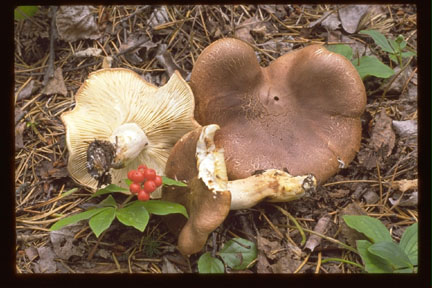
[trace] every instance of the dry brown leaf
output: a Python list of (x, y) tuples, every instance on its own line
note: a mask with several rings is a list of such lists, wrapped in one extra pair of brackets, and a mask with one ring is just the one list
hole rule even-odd
[(347, 225), (343, 219), (343, 216), (348, 215), (367, 215), (367, 214), (359, 205), (354, 202), (344, 207), (339, 214), (339, 223), (341, 231), (341, 233), (346, 240), (349, 245), (353, 247), (356, 247), (356, 240), (367, 240), (367, 239), (362, 233), (355, 231), (357, 230), (352, 229)]
[(59, 6), (56, 16), (56, 22), (58, 33), (61, 39), (71, 42), (81, 39), (98, 39), (101, 35), (98, 28), (95, 18), (91, 10), (92, 6), (80, 6), (76, 5), (74, 6)]
[(52, 273), (56, 272), (57, 268), (56, 262), (54, 260), (56, 257), (55, 253), (54, 253), (50, 247), (38, 247), (37, 249), (39, 256), (39, 260), (38, 262), (40, 273)]
[(395, 131), (399, 136), (404, 137), (411, 136), (415, 136), (418, 134), (417, 121), (415, 120), (411, 120), (399, 121), (393, 120), (392, 123)]
[(50, 240), (53, 246), (54, 251), (56, 255), (60, 258), (67, 261), (70, 257), (75, 256), (82, 257), (86, 252), (86, 248), (83, 242), (79, 241), (75, 242), (74, 235), (77, 232), (82, 229), (82, 225), (78, 223), (66, 226), (59, 230), (50, 232)]
[(387, 157), (391, 155), (393, 149), (395, 144), (395, 134), (392, 128), (392, 119), (388, 116), (386, 114), (384, 109), (382, 109), (380, 114), (376, 117), (375, 121), (375, 125), (372, 130), (371, 138), (369, 143), (373, 150), (383, 157)]
[(391, 186), (392, 186), (393, 189), (397, 189), (402, 192), (406, 192), (407, 190), (414, 189), (418, 189), (418, 179), (409, 180), (405, 179), (404, 180), (394, 181)]
[(63, 76), (62, 71), (60, 67), (55, 70), (54, 75), (51, 79), (49, 79), (47, 83), (42, 92), (42, 93), (47, 95), (58, 94), (65, 96), (67, 95), (67, 89), (65, 85)]
[(18, 150), (23, 148), (24, 146), (23, 139), (23, 135), (26, 125), (27, 124), (23, 122), (23, 123), (18, 124), (15, 128), (15, 150)]
[[(319, 219), (313, 231), (324, 235), (326, 234), (329, 228), (330, 218), (327, 214)], [(321, 237), (314, 234), (312, 234), (307, 241), (305, 245), (305, 248), (310, 250), (312, 253), (318, 245), (320, 245), (322, 239)]]
[(91, 48), (86, 48), (88, 49), (78, 51), (73, 54), (75, 57), (82, 58), (91, 57), (95, 57), (99, 56), (102, 52), (102, 50), (98, 48), (97, 48), (89, 47)]
[(260, 35), (263, 39), (265, 35), (267, 30), (266, 26), (259, 20), (257, 16), (254, 16), (243, 21), (235, 31), (235, 37), (244, 41), (251, 43), (255, 43), (254, 39), (251, 33), (252, 32), (253, 32)]
[(368, 11), (369, 5), (348, 5), (339, 9), (339, 17), (341, 21), (343, 29), (347, 32), (351, 34), (356, 32), (358, 29), (359, 23), (366, 13)]

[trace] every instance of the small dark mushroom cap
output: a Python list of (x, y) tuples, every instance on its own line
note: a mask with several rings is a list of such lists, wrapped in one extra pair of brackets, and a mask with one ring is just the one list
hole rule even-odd
[(361, 122), (360, 117), (364, 110), (366, 102), (366, 97), (364, 85), (353, 65), (343, 56), (330, 52), (320, 45), (312, 45), (286, 54), (278, 58), (267, 67), (261, 67), (252, 48), (245, 42), (235, 39), (227, 38), (216, 41), (206, 48), (198, 58), (192, 72), (190, 84), (195, 97), (195, 118), (201, 125), (218, 124), (221, 128), (215, 136), (216, 145), (224, 148), (229, 180), (245, 178), (252, 175), (254, 171), (264, 169), (287, 169), (290, 174), (295, 175), (314, 174), (319, 182), (323, 182), (338, 171), (341, 160), (346, 164), (352, 161), (360, 147), (361, 133)]

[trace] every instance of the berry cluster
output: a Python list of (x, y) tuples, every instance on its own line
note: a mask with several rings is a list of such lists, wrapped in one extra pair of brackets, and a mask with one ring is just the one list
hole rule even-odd
[(144, 165), (139, 165), (137, 170), (132, 170), (128, 172), (128, 179), (132, 181), (129, 188), (131, 193), (137, 194), (138, 200), (142, 201), (146, 201), (150, 199), (150, 194), (162, 185), (162, 177), (156, 174), (155, 170), (147, 167)]

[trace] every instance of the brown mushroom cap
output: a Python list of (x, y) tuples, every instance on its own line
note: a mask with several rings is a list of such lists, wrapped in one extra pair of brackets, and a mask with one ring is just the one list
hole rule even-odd
[(179, 235), (178, 248), (182, 254), (189, 255), (200, 251), (206, 242), (208, 235), (223, 222), (230, 209), (242, 209), (249, 208), (263, 200), (274, 202), (283, 202), (297, 199), (316, 188), (316, 180), (313, 175), (293, 176), (283, 171), (270, 169), (249, 177), (232, 181), (228, 181), (223, 149), (217, 146), (214, 141), (214, 135), (220, 126), (212, 124), (194, 130), (183, 136), (176, 144), (172, 150), (167, 162), (165, 172), (168, 177), (187, 182), (188, 187), (168, 186), (163, 186), (162, 198), (167, 201), (176, 202), (185, 206), (190, 216), (188, 220), (177, 214), (169, 215), (163, 218), (172, 232)]
[(192, 72), (190, 84), (195, 97), (195, 119), (202, 125), (217, 124), (222, 128), (215, 136), (216, 145), (224, 148), (229, 180), (248, 177), (256, 170), (275, 168), (281, 170), (285, 168), (293, 175), (314, 174), (319, 182), (323, 182), (338, 171), (341, 161), (346, 164), (352, 161), (360, 147), (361, 133), (361, 123), (360, 116), (364, 110), (366, 102), (365, 89), (361, 79), (352, 64), (343, 56), (330, 52), (320, 45), (312, 45), (286, 54), (278, 58), (267, 67), (261, 67), (252, 48), (245, 42), (234, 39), (226, 38), (213, 43), (205, 49), (198, 58)]

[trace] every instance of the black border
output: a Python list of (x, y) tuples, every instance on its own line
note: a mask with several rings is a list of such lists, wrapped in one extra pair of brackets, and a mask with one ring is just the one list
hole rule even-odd
[[(40, 2), (28, 1), (21, 3), (2, 4), (6, 11), (2, 13), (3, 31), (12, 35), (2, 35), (7, 41), (3, 51), (2, 60), (6, 58), (7, 64), (2, 66), (10, 69), (3, 78), (8, 85), (8, 93), (4, 93), (2, 101), (6, 103), (2, 108), (6, 110), (2, 115), (7, 124), (7, 140), (1, 141), (3, 163), (7, 163), (6, 171), (3, 175), (4, 182), (8, 183), (8, 190), (3, 192), (3, 197), (1, 213), (3, 219), (1, 228), (5, 231), (2, 241), (2, 276), (0, 280), (2, 287), (75, 287), (81, 286), (96, 287), (106, 286), (169, 287), (175, 287), (187, 285), (204, 287), (209, 286), (266, 287), (270, 286), (295, 287), (323, 286), (340, 287), (360, 286), (365, 287), (432, 287), (431, 254), (431, 187), (430, 183), (431, 159), (431, 80), (430, 71), (432, 64), (430, 56), (431, 52), (431, 2), (422, 0), (390, 1), (383, 2), (379, 1), (297, 1), (293, 3), (286, 1), (271, 1), (265, 0), (258, 3), (247, 1), (223, 1), (214, 2), (206, 0), (202, 1), (166, 1), (146, 1), (145, 4), (241, 4), (246, 3), (315, 4), (416, 4), (418, 13), (418, 89), (419, 155), (418, 159), (419, 167), (419, 239), (419, 273), (415, 275), (382, 274), (378, 275), (366, 274), (298, 274), (230, 274), (218, 275), (176, 274), (146, 275), (128, 274), (112, 275), (90, 274), (17, 274), (15, 270), (16, 255), (15, 250), (15, 220), (14, 159), (14, 106), (13, 102), (14, 88), (14, 48), (13, 33), (14, 29), (12, 13), (15, 5), (40, 5)], [(44, 5), (75, 4), (144, 4), (140, 1), (114, 1), (110, 3), (97, 1), (84, 1), (43, 3)]]

